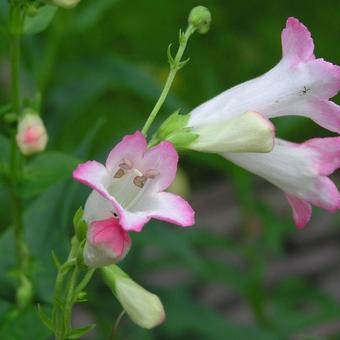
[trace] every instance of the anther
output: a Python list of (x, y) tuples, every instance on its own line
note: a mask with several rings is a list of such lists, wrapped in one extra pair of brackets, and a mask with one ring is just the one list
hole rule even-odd
[(125, 171), (121, 168), (119, 169), (117, 169), (119, 170), (115, 173), (114, 178), (120, 178), (124, 176), (125, 175)]
[(154, 169), (150, 169), (146, 171), (144, 175), (145, 177), (149, 179), (153, 179), (159, 175), (161, 173), (158, 170)]
[(133, 181), (133, 182), (137, 187), (142, 188), (143, 188), (147, 180), (147, 177), (143, 176), (136, 176)]
[(124, 159), (123, 158), (122, 163), (119, 164), (119, 167), (124, 170), (128, 170), (132, 169), (133, 165), (133, 164), (130, 160), (126, 159)]

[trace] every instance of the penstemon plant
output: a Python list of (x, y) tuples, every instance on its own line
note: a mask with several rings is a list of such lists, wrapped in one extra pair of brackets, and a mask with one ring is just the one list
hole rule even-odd
[[(309, 117), (321, 126), (338, 134), (340, 130), (340, 107), (329, 100), (340, 90), (340, 67), (314, 57), (313, 41), (307, 28), (295, 18), (289, 18), (282, 33), (283, 58), (275, 67), (263, 75), (226, 91), (184, 115), (177, 111), (171, 114), (150, 137), (149, 131), (168, 95), (177, 73), (189, 60), (183, 58), (189, 39), (196, 32), (205, 35), (209, 30), (212, 16), (207, 8), (198, 5), (189, 13), (187, 30), (179, 32), (178, 50), (174, 57), (168, 47), (169, 74), (159, 98), (141, 129), (126, 136), (112, 148), (104, 164), (91, 160), (77, 165), (73, 172), (73, 179), (92, 189), (84, 206), (76, 211), (73, 221), (74, 231), (67, 260), (61, 261), (51, 249), (54, 262), (57, 269), (52, 307), (48, 312), (38, 305), (39, 318), (58, 340), (82, 337), (93, 328), (94, 323), (77, 329), (72, 326), (72, 312), (75, 304), (87, 301), (86, 288), (95, 274), (99, 274), (120, 304), (123, 310), (117, 321), (126, 313), (135, 324), (146, 329), (154, 328), (165, 320), (165, 311), (158, 296), (148, 291), (132, 279), (116, 264), (126, 257), (132, 245), (130, 233), (142, 231), (145, 224), (153, 218), (183, 227), (194, 226), (196, 213), (185, 199), (167, 191), (175, 179), (179, 157), (177, 150), (191, 150), (218, 154), (225, 158), (266, 179), (283, 190), (293, 211), (294, 223), (300, 228), (305, 226), (311, 218), (313, 204), (334, 213), (340, 209), (340, 195), (335, 184), (327, 177), (340, 167), (340, 137), (316, 138), (298, 145), (275, 137), (275, 128), (270, 118), (288, 115), (298, 115)], [(16, 263), (15, 276), (17, 280), (16, 299), (17, 311), (34, 303), (34, 289), (31, 281), (32, 261), (23, 230), (23, 202), (19, 191), (25, 180), (25, 164), (31, 155), (44, 152), (48, 141), (48, 135), (40, 114), (40, 96), (29, 99), (22, 97), (20, 68), (21, 36), (26, 32), (40, 32), (48, 26), (58, 7), (74, 9), (81, 0), (8, 0), (8, 21), (10, 45), (11, 79), (11, 101), (1, 108), (1, 118), (11, 142), (8, 162), (0, 164), (0, 174), (7, 187), (11, 204), (12, 222), (16, 248)]]

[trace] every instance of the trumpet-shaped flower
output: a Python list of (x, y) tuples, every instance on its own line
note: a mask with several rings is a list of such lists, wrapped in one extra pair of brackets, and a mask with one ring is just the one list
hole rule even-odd
[(326, 129), (340, 133), (340, 107), (328, 99), (336, 95), (340, 87), (340, 67), (320, 59), (316, 59), (313, 52), (314, 46), (310, 33), (306, 27), (295, 18), (289, 18), (285, 28), (282, 33), (282, 44), (283, 56), (280, 62), (270, 71), (259, 77), (236, 86), (224, 92), (199, 106), (191, 112), (187, 126), (194, 130), (199, 130), (214, 123), (220, 124), (250, 111), (259, 113), (267, 118), (289, 115), (298, 115), (308, 117)]
[[(298, 115), (308, 117), (323, 127), (334, 132), (340, 133), (340, 107), (328, 99), (336, 95), (340, 88), (340, 67), (320, 59), (316, 59), (313, 52), (314, 46), (310, 33), (306, 27), (295, 18), (289, 18), (282, 34), (282, 44), (283, 56), (280, 62), (271, 70), (258, 78), (246, 82), (224, 92), (193, 110), (185, 124), (185, 128), (198, 135), (187, 147), (194, 149), (219, 152), (226, 158), (265, 178), (283, 190), (293, 210), (294, 220), (298, 227), (303, 227), (311, 218), (311, 203), (332, 212), (340, 208), (340, 198), (338, 190), (327, 176), (340, 167), (340, 137), (321, 139), (314, 139), (300, 145), (277, 140), (273, 150), (267, 154), (257, 153), (255, 144), (253, 149), (249, 149), (249, 143), (241, 144), (253, 135), (253, 143), (266, 144), (260, 143), (261, 137), (256, 138), (260, 124), (251, 124), (244, 116), (256, 111), (266, 118), (270, 118), (287, 115)], [(233, 140), (237, 141), (241, 147), (233, 151), (224, 150), (226, 143), (235, 147)], [(235, 139), (229, 140), (231, 134), (222, 130), (234, 131)], [(242, 134), (242, 129), (253, 133)], [(239, 124), (246, 121), (250, 124)], [(228, 137), (223, 142), (223, 136)]]
[(185, 227), (194, 225), (194, 212), (188, 203), (182, 198), (174, 194), (163, 191), (168, 188), (175, 178), (177, 168), (178, 156), (171, 142), (165, 141), (152, 148), (148, 149), (146, 140), (142, 133), (138, 131), (131, 135), (124, 137), (122, 141), (113, 148), (108, 157), (105, 166), (95, 161), (89, 161), (78, 166), (73, 173), (73, 178), (94, 189), (87, 201), (84, 212), (84, 218), (88, 223), (106, 220), (113, 217), (118, 219), (120, 226), (126, 231), (140, 231), (151, 218), (162, 220)]
[(261, 153), (230, 153), (224, 154), (224, 157), (254, 173), (264, 178), (284, 191), (293, 211), (293, 216), (295, 223), (298, 227), (302, 227), (310, 220), (312, 212), (311, 204), (327, 210), (331, 212), (334, 212), (340, 209), (340, 194), (335, 185), (327, 176), (340, 167), (340, 137), (332, 137), (328, 138), (313, 139), (301, 144), (291, 143), (283, 140), (277, 139), (273, 151), (265, 154)]

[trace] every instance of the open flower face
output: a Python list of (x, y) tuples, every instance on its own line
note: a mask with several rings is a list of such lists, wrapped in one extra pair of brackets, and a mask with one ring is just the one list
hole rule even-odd
[(177, 168), (178, 156), (176, 151), (170, 142), (165, 141), (152, 148), (148, 149), (146, 140), (142, 133), (138, 131), (132, 135), (125, 136), (122, 141), (114, 147), (107, 158), (105, 166), (95, 161), (89, 161), (79, 165), (73, 173), (74, 178), (94, 189), (90, 195), (85, 207), (84, 218), (87, 223), (109, 219), (113, 217), (117, 218), (122, 228), (126, 231), (140, 231), (151, 218), (162, 220), (185, 227), (194, 225), (194, 212), (188, 203), (180, 197), (172, 193), (164, 192), (174, 180)]

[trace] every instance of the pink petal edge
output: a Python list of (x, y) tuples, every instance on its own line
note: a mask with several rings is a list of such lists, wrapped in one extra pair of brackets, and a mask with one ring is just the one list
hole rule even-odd
[(116, 218), (110, 218), (110, 219), (99, 221), (95, 221), (91, 223), (89, 233), (89, 240), (92, 244), (96, 246), (104, 244), (104, 245), (108, 246), (113, 253), (117, 258), (123, 257), (128, 251), (131, 245), (131, 240), (129, 235), (121, 226)]
[(285, 195), (292, 209), (293, 213), (293, 219), (297, 227), (298, 228), (302, 228), (310, 221), (312, 214), (312, 208), (310, 203), (293, 195), (286, 193), (285, 194)]
[(125, 158), (130, 160), (138, 166), (141, 159), (147, 148), (147, 142), (145, 136), (139, 131), (137, 131), (133, 134), (127, 135), (117, 144), (115, 146), (109, 154), (105, 164), (106, 168), (111, 169), (115, 166), (121, 161)]
[(150, 212), (149, 216), (163, 221), (178, 225), (182, 227), (189, 227), (195, 224), (195, 212), (186, 200), (179, 196), (172, 193), (166, 192), (161, 192), (156, 195), (155, 199), (159, 200), (163, 202), (163, 206), (158, 208), (154, 211)]
[(293, 17), (289, 17), (286, 22), (286, 26), (282, 32), (281, 36), (283, 57), (284, 59), (288, 59), (294, 64), (311, 60), (315, 58), (313, 53), (314, 49), (314, 45), (313, 40), (309, 31), (306, 26), (302, 24), (299, 20)]
[(156, 179), (158, 188), (157, 189), (158, 192), (162, 191), (168, 188), (174, 180), (176, 176), (178, 159), (178, 154), (172, 143), (168, 141), (162, 141), (161, 143), (147, 150), (146, 151), (143, 156), (143, 163), (144, 171), (151, 169), (155, 169), (159, 171), (159, 178)]

